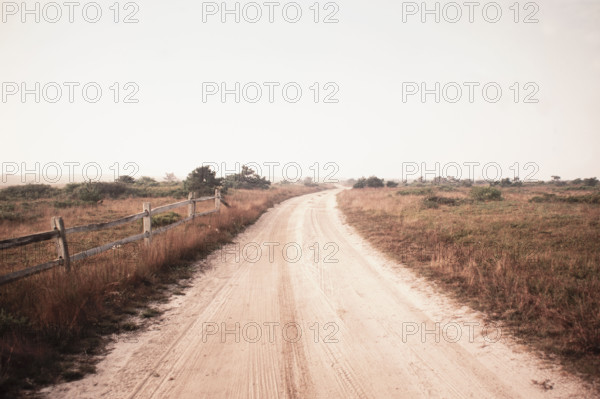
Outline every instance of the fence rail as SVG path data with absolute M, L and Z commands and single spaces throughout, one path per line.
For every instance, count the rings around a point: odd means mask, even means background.
M 215 195 L 196 198 L 194 193 L 189 193 L 188 200 L 162 206 L 152 209 L 150 203 L 143 203 L 144 211 L 139 213 L 108 222 L 65 228 L 64 223 L 61 217 L 54 217 L 51 221 L 52 230 L 11 239 L 0 240 L 0 250 L 14 248 L 34 243 L 56 239 L 58 259 L 0 276 L 0 286 L 4 285 L 53 268 L 62 265 L 69 271 L 71 263 L 97 255 L 110 250 L 116 246 L 122 245 L 144 239 L 146 244 L 150 246 L 152 236 L 161 234 L 201 216 L 219 212 L 221 203 L 227 205 L 222 198 L 219 190 L 215 190 Z M 93 232 L 133 222 L 142 219 L 143 221 L 143 233 L 131 236 L 78 253 L 74 255 L 69 255 L 67 235 L 84 232 Z M 182 220 L 154 230 L 152 228 L 152 216 L 166 212 L 188 205 L 188 216 Z M 196 214 L 196 202 L 215 200 L 214 209 Z

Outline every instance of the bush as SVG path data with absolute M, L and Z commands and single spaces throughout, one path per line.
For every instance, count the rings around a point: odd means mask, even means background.
M 512 183 L 510 178 L 505 178 L 500 181 L 500 185 L 503 187 L 509 187 L 513 184 Z
M 585 186 L 594 187 L 598 184 L 598 179 L 595 177 L 591 178 L 587 178 L 583 180 L 583 183 Z
M 455 187 L 447 185 L 442 185 L 437 188 L 439 191 L 446 192 L 454 192 L 458 190 Z
M 555 202 L 556 200 L 556 194 L 553 194 L 543 193 L 542 196 L 536 196 L 532 197 L 529 201 L 535 203 L 551 202 Z
M 171 197 L 180 198 L 187 198 L 189 192 L 182 188 L 177 188 L 170 190 L 164 191 L 162 195 L 161 196 L 166 197 L 173 196 Z
M 397 195 L 406 196 L 411 195 L 415 196 L 419 196 L 432 195 L 433 193 L 433 189 L 429 188 L 418 188 L 416 189 L 412 189 L 400 190 L 396 192 Z
M 102 197 L 99 189 L 96 184 L 92 183 L 87 183 L 80 185 L 76 188 L 74 192 L 78 198 L 80 200 L 84 202 L 98 202 Z
M 152 225 L 152 228 L 158 228 L 164 226 L 169 225 L 178 221 L 182 219 L 181 215 L 172 211 L 167 213 L 153 216 L 151 221 Z
M 23 218 L 20 214 L 15 211 L 15 205 L 13 204 L 0 204 L 0 221 L 14 221 L 23 220 Z
M 63 209 L 79 206 L 82 204 L 78 201 L 54 201 L 53 206 L 58 209 Z
M 387 181 L 386 186 L 389 188 L 394 188 L 398 187 L 399 183 L 392 181 Z
M 455 198 L 445 197 L 433 196 L 432 196 L 425 198 L 424 201 L 427 201 L 441 205 L 447 205 L 454 206 L 459 204 L 459 200 Z
M 17 199 L 34 200 L 42 198 L 49 198 L 57 195 L 61 191 L 49 185 L 37 184 L 26 184 L 28 185 L 12 186 L 0 190 L 0 200 L 12 200 Z
M 145 176 L 143 176 L 138 179 L 135 182 L 136 185 L 140 185 L 144 186 L 155 187 L 159 185 L 159 183 L 153 178 Z
M 383 179 L 380 179 L 375 176 L 372 176 L 368 178 L 361 177 L 354 185 L 353 188 L 361 189 L 366 187 L 373 188 L 381 188 L 385 186 L 384 181 Z
M 596 194 L 577 196 L 572 196 L 562 197 L 555 194 L 549 194 L 545 193 L 541 196 L 536 196 L 530 199 L 529 202 L 540 203 L 551 203 L 555 202 L 572 203 L 600 204 L 600 194 Z
M 99 192 L 101 197 L 109 196 L 112 198 L 117 198 L 124 195 L 135 193 L 135 189 L 131 188 L 127 185 L 123 183 L 114 183 L 100 182 L 98 183 L 94 183 L 96 187 Z
M 474 200 L 481 201 L 498 201 L 503 199 L 502 194 L 500 190 L 492 187 L 473 187 L 471 190 L 471 196 Z
M 366 183 L 367 187 L 375 188 L 379 188 L 384 187 L 384 180 L 382 179 L 380 179 L 375 176 L 372 176 L 367 179 L 366 178 Z
M 361 189 L 366 187 L 366 177 L 365 179 L 364 177 L 357 180 L 355 184 L 354 182 L 353 188 L 356 189 Z
M 121 175 L 114 181 L 116 182 L 126 184 L 131 184 L 135 183 L 135 179 L 132 177 L 128 175 Z
M 426 208 L 430 208 L 437 209 L 439 206 L 438 202 L 432 201 L 428 198 L 424 198 L 423 203 Z
M 202 196 L 209 196 L 214 194 L 215 189 L 221 186 L 223 179 L 216 177 L 216 171 L 211 170 L 209 166 L 201 166 L 189 173 L 184 183 L 184 190 L 191 192 L 195 192 Z
M 252 169 L 244 165 L 240 173 L 228 176 L 224 179 L 223 184 L 224 188 L 241 189 L 258 189 L 265 190 L 270 188 L 271 182 L 260 176 Z M 313 184 L 311 179 L 308 185 Z

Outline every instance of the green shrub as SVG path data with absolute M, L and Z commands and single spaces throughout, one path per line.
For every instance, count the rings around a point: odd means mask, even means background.
M 23 220 L 23 219 L 22 215 L 21 215 L 15 211 L 15 207 L 16 208 L 14 204 L 0 204 L 0 221 L 16 221 Z
M 163 227 L 164 226 L 169 225 L 178 221 L 182 219 L 181 215 L 175 212 L 172 211 L 167 213 L 153 216 L 152 219 L 152 227 L 155 228 Z
M 418 188 L 416 189 L 412 189 L 400 190 L 396 192 L 397 195 L 406 196 L 410 195 L 415 196 L 420 196 L 433 195 L 433 191 L 434 192 L 432 188 Z
M 384 187 L 384 180 L 376 177 L 377 176 L 372 176 L 366 179 L 366 186 L 368 187 L 375 188 L 379 188 Z
M 540 203 L 552 203 L 556 202 L 569 203 L 577 203 L 596 204 L 600 204 L 600 194 L 594 194 L 578 196 L 572 196 L 562 197 L 555 194 L 544 193 L 542 196 L 536 196 L 530 199 L 529 202 Z
M 102 197 L 108 196 L 112 198 L 118 198 L 124 195 L 127 195 L 135 193 L 135 189 L 129 187 L 127 184 L 115 182 L 114 183 L 104 182 L 97 182 L 99 183 L 94 183 L 96 188 Z
M 436 202 L 429 199 L 431 198 L 424 198 L 423 203 L 426 208 L 430 208 L 437 209 L 439 206 L 440 205 Z
M 271 182 L 264 177 L 259 176 L 254 170 L 244 165 L 240 173 L 227 176 L 223 181 L 223 188 L 226 189 L 230 188 L 235 189 L 251 189 L 249 190 L 258 189 L 265 190 L 270 188 Z M 308 185 L 305 179 L 305 185 L 311 186 L 313 183 L 311 178 Z
M 184 189 L 190 192 L 195 192 L 201 196 L 208 196 L 214 194 L 214 190 L 222 185 L 224 178 L 216 178 L 216 172 L 212 170 L 209 166 L 201 166 L 189 173 L 184 183 Z
M 399 183 L 392 181 L 387 181 L 386 186 L 389 188 L 394 188 L 398 187 Z
M 454 192 L 458 190 L 455 187 L 447 185 L 440 185 L 438 188 L 439 191 L 446 192 Z
M 595 177 L 591 178 L 587 178 L 583 180 L 583 183 L 585 186 L 594 187 L 598 184 L 599 180 Z
M 66 201 L 54 201 L 53 206 L 57 209 L 64 209 L 79 206 L 82 204 L 78 201 L 72 201 L 68 200 Z
M 424 199 L 424 202 L 429 203 L 434 203 L 438 205 L 447 205 L 454 206 L 459 205 L 460 201 L 459 199 L 455 198 L 445 197 L 433 196 L 429 196 Z
M 359 178 L 353 186 L 354 189 L 362 189 L 366 187 L 366 178 L 362 177 L 363 178 Z
M 114 181 L 117 182 L 125 184 L 133 184 L 136 182 L 134 178 L 132 176 L 126 175 L 121 175 Z
M 135 179 L 135 184 L 138 185 L 154 187 L 158 186 L 159 184 L 155 179 L 150 177 L 144 176 L 143 176 L 136 180 Z
M 512 185 L 512 182 L 510 178 L 505 178 L 501 180 L 499 184 L 503 187 L 508 187 Z
M 75 194 L 79 200 L 90 203 L 93 202 L 98 202 L 102 198 L 100 191 L 95 183 L 86 183 L 78 186 L 74 191 Z
M 471 196 L 474 200 L 481 201 L 498 201 L 503 199 L 501 190 L 491 187 L 472 187 L 471 192 Z
M 15 204 L 9 203 L 5 204 L 0 204 L 0 211 L 5 212 L 14 212 L 16 207 Z
M 11 186 L 0 190 L 0 200 L 12 200 L 16 199 L 33 200 L 52 197 L 58 194 L 61 191 L 49 185 L 37 184 L 26 184 L 28 185 Z
M 361 177 L 353 186 L 353 188 L 360 189 L 368 187 L 371 188 L 380 188 L 385 186 L 384 181 L 383 179 L 377 178 L 376 176 L 372 176 L 368 178 Z

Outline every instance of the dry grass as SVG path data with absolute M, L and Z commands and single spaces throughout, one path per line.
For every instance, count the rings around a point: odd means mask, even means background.
M 573 369 L 596 381 L 600 380 L 600 204 L 558 202 L 529 202 L 533 197 L 553 192 L 560 197 L 590 195 L 590 192 L 567 193 L 558 188 L 538 186 L 502 189 L 503 201 L 482 202 L 470 200 L 468 188 L 455 189 L 449 192 L 434 188 L 434 193 L 416 192 L 414 188 L 402 188 L 404 195 L 396 189 L 369 189 L 343 191 L 338 198 L 339 204 L 351 224 L 376 246 L 396 259 L 441 283 L 477 308 L 485 311 L 494 318 L 502 320 L 515 334 L 550 355 L 556 355 Z M 456 199 L 455 205 L 440 205 L 425 198 L 433 196 Z
M 84 351 L 93 353 L 99 346 L 98 331 L 113 332 L 123 320 L 122 314 L 131 314 L 131 307 L 141 307 L 148 299 L 157 298 L 157 292 L 168 283 L 176 283 L 180 277 L 190 276 L 190 262 L 229 241 L 246 226 L 254 222 L 266 209 L 290 197 L 316 191 L 316 189 L 298 186 L 283 186 L 264 191 L 235 190 L 225 198 L 232 208 L 221 207 L 221 213 L 201 217 L 154 238 L 151 248 L 147 248 L 140 242 L 129 244 L 92 258 L 74 264 L 72 273 L 66 273 L 60 267 L 0 288 L 0 391 L 52 382 L 60 372 L 65 379 L 83 375 L 80 368 L 75 372 L 64 365 L 62 353 Z M 12 204 L 15 213 L 22 214 L 32 211 L 33 215 L 17 220 L 0 222 L 0 239 L 49 230 L 50 218 L 56 215 L 62 216 L 67 227 L 111 220 L 141 211 L 143 201 L 151 202 L 153 207 L 180 201 L 174 198 L 105 200 L 104 205 L 57 209 L 49 202 L 42 201 Z M 12 251 L 1 251 L 0 274 L 29 267 L 56 257 L 54 243 L 39 243 Z M 91 233 L 68 236 L 71 254 L 141 232 L 141 223 L 134 222 L 120 228 Z M 197 211 L 213 208 L 214 201 L 198 203 Z M 182 215 L 187 212 L 187 206 L 177 209 Z

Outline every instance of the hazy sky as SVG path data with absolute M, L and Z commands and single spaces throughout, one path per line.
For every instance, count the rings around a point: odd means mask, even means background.
M 137 3 L 120 2 L 118 24 L 112 1 L 82 2 L 73 12 L 74 23 L 69 23 L 69 8 L 59 1 L 62 16 L 58 21 L 57 6 L 43 1 L 39 6 L 40 23 L 35 22 L 36 15 L 23 14 L 20 3 L 3 2 L 0 26 L 0 80 L 3 84 L 0 102 L 0 160 L 6 172 L 16 173 L 13 166 L 58 163 L 66 174 L 68 162 L 77 162 L 76 171 L 93 162 L 100 164 L 105 178 L 111 177 L 110 165 L 138 164 L 138 175 L 161 176 L 171 171 L 182 177 L 204 162 L 224 163 L 232 170 L 236 162 L 277 163 L 274 179 L 281 178 L 284 163 L 298 162 L 305 176 L 315 173 L 308 168 L 318 162 L 322 180 L 326 163 L 339 165 L 338 178 L 375 174 L 387 178 L 401 178 L 403 165 L 414 162 L 433 170 L 436 164 L 480 162 L 474 169 L 478 177 L 485 163 L 498 163 L 505 178 L 514 176 L 509 167 L 517 162 L 523 179 L 527 162 L 540 166 L 536 178 L 547 179 L 555 173 L 565 178 L 600 176 L 600 3 L 596 0 L 521 2 L 516 17 L 513 1 L 483 2 L 473 10 L 474 23 L 469 22 L 469 8 L 461 3 L 462 18 L 455 24 L 457 8 L 442 1 L 439 24 L 431 14 L 423 24 L 419 2 L 375 1 L 303 2 L 281 2 L 273 8 L 274 23 L 269 23 L 269 7 L 259 2 L 263 17 L 256 23 L 246 21 L 256 17 L 256 3 L 239 2 L 240 23 L 230 14 L 222 24 L 219 2 L 145 0 Z M 203 97 L 203 82 L 217 83 L 206 88 L 218 88 L 223 81 L 230 90 L 240 81 L 240 103 L 236 103 L 234 94 Z M 103 90 L 97 103 L 86 102 L 81 87 L 93 81 Z M 408 96 L 408 89 L 434 88 L 440 82 L 440 103 L 435 103 L 435 94 Z M 124 98 L 138 86 L 137 103 L 124 103 Z M 299 102 L 292 103 L 296 85 L 303 89 Z M 256 90 L 255 81 L 262 89 L 262 98 L 255 104 Z M 40 82 L 40 103 L 35 102 L 35 83 Z M 337 88 L 336 103 L 323 102 Z M 69 86 L 63 83 L 73 81 L 73 104 L 69 100 Z M 295 18 L 298 7 L 303 13 L 298 23 L 286 22 Z M 88 87 L 88 101 L 95 97 L 94 84 Z M 87 22 L 93 20 L 99 7 L 103 14 L 97 23 Z M 62 96 L 55 104 L 56 86 L 62 87 Z M 491 23 L 498 9 L 503 13 L 499 22 Z M 32 93 L 21 98 L 23 82 Z M 502 96 L 494 103 L 496 86 L 502 89 Z M 459 86 L 463 97 L 451 104 Z M 139 23 L 122 23 L 129 14 Z M 473 82 L 473 103 L 466 82 Z M 287 82 L 288 101 L 281 93 Z M 273 102 L 269 102 L 269 87 L 273 87 Z M 114 97 L 118 85 L 120 94 L 117 104 Z M 319 90 L 319 103 L 315 103 L 316 86 Z M 338 23 L 323 23 L 326 16 Z M 488 84 L 486 99 L 482 87 Z M 317 7 L 319 23 L 314 22 Z M 27 2 L 33 10 L 36 2 Z M 227 2 L 232 10 L 236 2 Z

